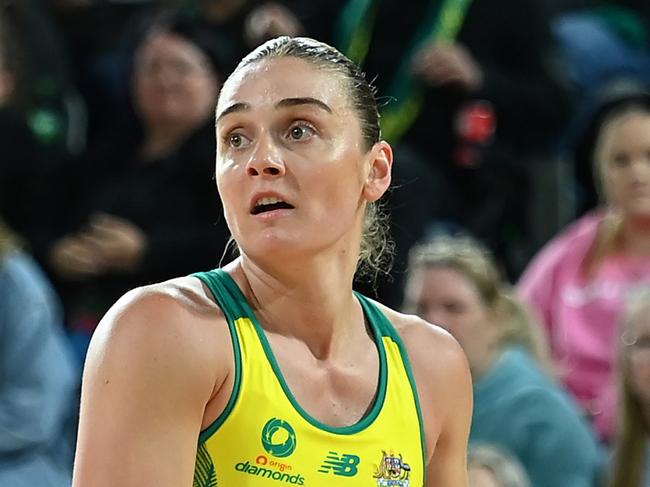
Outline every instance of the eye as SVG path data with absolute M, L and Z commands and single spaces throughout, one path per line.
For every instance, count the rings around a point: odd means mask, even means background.
M 312 126 L 308 124 L 303 122 L 303 123 L 296 124 L 290 127 L 288 134 L 288 137 L 293 141 L 302 141 L 308 139 L 315 134 L 315 130 Z
M 244 148 L 250 144 L 250 139 L 240 133 L 232 133 L 225 136 L 225 141 L 229 147 L 236 149 Z
M 466 307 L 463 302 L 457 301 L 451 301 L 444 303 L 444 307 L 447 312 L 451 314 L 455 314 L 455 315 L 463 313 L 465 311 Z
M 613 166 L 620 168 L 624 168 L 628 166 L 629 164 L 629 157 L 623 154 L 617 154 L 612 158 L 612 162 Z

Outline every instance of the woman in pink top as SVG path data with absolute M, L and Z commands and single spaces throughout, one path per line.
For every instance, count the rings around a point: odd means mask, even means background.
M 613 432 L 616 391 L 613 370 L 616 353 L 617 326 L 626 296 L 639 284 L 650 282 L 650 94 L 628 96 L 609 104 L 602 116 L 594 147 L 594 168 L 606 206 L 581 218 L 553 240 L 536 256 L 523 275 L 519 284 L 519 292 L 538 312 L 549 334 L 549 339 L 562 379 L 591 417 L 600 436 L 605 441 L 611 441 Z

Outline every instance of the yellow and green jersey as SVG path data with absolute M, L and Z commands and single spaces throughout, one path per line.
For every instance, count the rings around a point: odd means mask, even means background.
M 361 295 L 357 295 L 376 342 L 380 359 L 379 385 L 374 403 L 364 418 L 352 426 L 334 427 L 321 423 L 306 412 L 295 399 L 285 381 L 263 329 L 236 283 L 228 274 L 220 270 L 196 274 L 210 289 L 227 319 L 233 344 L 235 363 L 235 383 L 232 394 L 223 413 L 200 434 L 193 487 L 278 487 L 295 485 L 311 487 L 340 486 L 420 487 L 424 484 L 425 454 L 423 426 L 415 384 L 403 343 L 389 320 L 370 300 Z

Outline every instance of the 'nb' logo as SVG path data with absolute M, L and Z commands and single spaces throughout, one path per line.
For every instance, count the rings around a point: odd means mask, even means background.
M 339 456 L 336 452 L 330 451 L 318 471 L 320 473 L 332 473 L 336 475 L 348 477 L 355 476 L 358 472 L 358 466 L 360 462 L 360 456 L 349 454 L 344 454 Z

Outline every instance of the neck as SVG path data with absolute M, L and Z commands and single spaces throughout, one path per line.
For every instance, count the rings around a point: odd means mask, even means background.
M 633 255 L 646 256 L 650 255 L 650 221 L 646 219 L 633 219 L 631 218 L 624 221 L 622 229 L 622 244 L 627 253 Z
M 270 269 L 262 267 L 243 255 L 234 265 L 234 274 L 255 310 L 258 318 L 265 329 L 270 332 L 295 338 L 305 343 L 310 349 L 315 357 L 322 360 L 342 355 L 350 344 L 367 333 L 362 310 L 352 291 L 352 287 L 355 265 L 333 265 L 332 259 L 323 258 L 321 262 L 316 262 L 312 259 L 307 265 L 296 262 L 291 266 L 285 266 L 281 269 Z
M 473 360 L 470 365 L 471 373 L 474 381 L 477 382 L 483 378 L 493 367 L 494 365 L 501 356 L 503 352 L 502 348 L 494 347 L 489 347 L 481 357 L 478 357 Z

